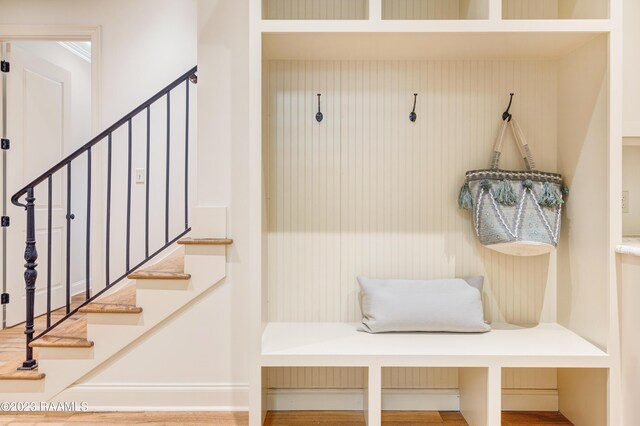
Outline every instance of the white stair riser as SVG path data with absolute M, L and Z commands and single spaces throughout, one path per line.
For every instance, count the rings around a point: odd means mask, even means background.
M 192 286 L 190 278 L 186 280 L 182 279 L 135 279 L 137 290 L 158 290 L 169 291 L 167 290 L 181 291 L 190 290 Z
M 33 400 L 38 400 L 38 398 L 33 398 L 33 395 L 40 395 L 44 390 L 44 385 L 45 380 L 0 380 L 0 401 L 7 402 L 25 402 Z
M 38 349 L 38 360 L 41 365 L 42 360 L 49 359 L 93 359 L 93 347 L 84 348 L 54 347 L 42 347 Z
M 89 324 L 87 327 L 87 338 L 94 342 L 94 357 L 101 357 L 105 352 L 109 352 L 124 345 L 140 336 L 143 332 L 149 328 L 144 325 L 136 325 L 96 324 Z
M 206 276 L 211 271 L 225 270 L 226 264 L 226 246 L 186 246 L 184 264 L 185 273 L 189 273 L 193 276 Z
M 139 290 L 137 293 L 137 305 L 143 307 L 142 321 L 153 320 L 162 316 L 164 311 L 171 309 L 177 304 L 182 304 L 186 303 L 198 294 L 195 290 L 181 291 L 151 290 Z
M 85 315 L 87 319 L 87 324 L 132 325 L 141 325 L 141 317 L 142 313 L 89 313 Z

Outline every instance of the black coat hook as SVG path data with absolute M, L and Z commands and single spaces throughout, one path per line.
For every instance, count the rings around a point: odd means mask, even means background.
M 409 118 L 411 122 L 415 122 L 417 119 L 417 115 L 415 112 L 416 105 L 417 99 L 417 93 L 414 93 L 414 99 L 413 108 L 410 114 L 409 113 Z
M 317 94 L 318 100 L 318 111 L 315 116 L 316 121 L 319 123 L 323 120 L 323 115 L 321 111 L 320 103 L 320 99 L 321 95 L 320 93 Z
M 512 116 L 513 115 L 509 112 L 512 104 L 514 93 L 510 93 L 510 100 L 508 105 L 507 108 L 502 115 L 503 122 L 504 120 L 511 121 Z

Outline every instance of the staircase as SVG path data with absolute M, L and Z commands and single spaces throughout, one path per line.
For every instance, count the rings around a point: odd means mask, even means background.
M 25 271 L 27 314 L 25 319 L 26 353 L 18 353 L 0 366 L 0 401 L 48 401 L 80 379 L 157 327 L 221 282 L 226 274 L 226 247 L 233 242 L 226 237 L 226 208 L 202 207 L 189 210 L 188 193 L 188 170 L 189 86 L 197 81 L 193 68 L 133 111 L 11 197 L 14 204 L 26 207 L 26 230 Z M 50 268 L 38 278 L 36 261 L 38 257 L 35 238 L 34 187 L 48 183 L 50 201 L 52 176 L 66 171 L 68 196 L 71 189 L 71 166 L 74 160 L 86 154 L 91 164 L 91 151 L 94 145 L 108 142 L 106 223 L 100 225 L 106 234 L 106 285 L 94 290 L 91 269 L 87 267 L 86 294 L 77 306 L 73 306 L 67 274 L 66 304 L 62 318 L 56 321 L 48 298 L 46 314 L 34 319 L 35 288 L 45 288 L 51 294 Z M 150 185 L 147 173 L 145 235 L 144 242 L 131 239 L 131 190 L 132 120 L 139 115 L 146 115 L 147 130 L 146 147 L 148 172 L 151 147 L 151 105 L 166 98 L 166 165 L 166 180 L 156 184 L 165 190 L 164 229 L 155 230 L 165 238 L 158 247 L 150 246 L 149 199 Z M 111 178 L 113 133 L 121 127 L 128 127 L 128 178 L 126 211 L 112 211 L 111 202 L 112 184 Z M 171 91 L 183 84 L 186 89 L 186 119 L 184 139 L 184 167 L 177 171 L 169 159 L 171 139 Z M 126 256 L 125 271 L 112 270 L 110 256 L 115 247 L 111 247 L 111 216 L 117 214 L 126 215 L 126 246 L 120 251 Z M 171 210 L 169 194 L 170 174 L 184 176 L 184 204 L 179 207 L 180 215 Z M 144 257 L 138 260 L 130 254 L 133 244 L 143 244 Z M 92 227 L 88 224 L 86 230 L 87 266 L 90 260 Z M 46 245 L 49 260 L 51 256 L 51 211 L 49 207 L 49 239 L 38 243 Z M 91 184 L 87 189 L 87 217 L 91 217 Z M 182 222 L 178 231 L 169 220 L 178 216 Z M 73 215 L 67 205 L 67 226 L 71 226 Z M 66 267 L 70 268 L 73 260 L 67 248 Z M 36 323 L 42 325 L 43 331 L 36 335 Z M 85 179 L 91 183 L 91 166 Z M 26 204 L 19 202 L 25 196 Z
M 173 314 L 196 299 L 205 292 L 211 289 L 225 277 L 226 246 L 232 244 L 231 240 L 224 238 L 205 238 L 201 239 L 185 238 L 178 241 L 180 248 L 169 257 L 149 267 L 129 274 L 132 283 L 79 309 L 78 314 L 67 319 L 59 326 L 29 344 L 37 349 L 38 369 L 5 371 L 0 376 L 0 401 L 47 401 L 90 372 L 163 322 Z

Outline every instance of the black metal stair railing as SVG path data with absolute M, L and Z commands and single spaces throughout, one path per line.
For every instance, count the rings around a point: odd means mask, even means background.
M 197 67 L 194 67 L 81 147 L 14 194 L 11 199 L 14 205 L 25 208 L 26 214 L 25 282 L 26 302 L 25 332 L 26 338 L 26 357 L 20 369 L 27 370 L 37 368 L 30 343 L 57 326 L 119 282 L 190 231 L 188 220 L 189 206 L 189 136 L 190 84 L 197 84 Z M 106 205 L 104 229 L 105 235 L 105 288 L 92 294 L 91 267 L 91 217 L 92 147 L 107 140 Z M 85 244 L 85 300 L 72 309 L 71 300 L 70 276 L 73 260 L 70 249 L 72 220 L 76 217 L 71 211 L 72 175 L 74 161 L 83 156 L 87 159 L 86 175 L 87 189 Z M 52 204 L 53 178 L 58 173 L 66 173 L 66 276 L 65 315 L 54 323 L 51 323 L 52 231 Z M 150 175 L 152 119 L 151 106 L 162 99 L 166 101 L 166 135 L 164 151 L 165 155 L 165 178 L 161 186 L 165 194 L 164 217 L 164 242 L 157 247 L 150 246 Z M 111 278 L 111 241 L 112 193 L 115 189 L 112 180 L 112 167 L 114 162 L 113 133 L 124 126 L 127 131 L 127 181 L 126 212 L 116 212 L 126 216 L 126 226 L 125 267 Z M 144 259 L 132 266 L 131 253 L 132 173 L 133 132 L 132 127 L 133 119 L 141 114 L 146 121 L 146 168 L 144 248 Z M 184 173 L 184 227 L 175 235 L 170 234 L 170 202 L 172 122 L 171 115 L 171 93 L 182 85 L 185 91 L 184 170 L 178 171 Z M 47 201 L 47 248 L 46 329 L 34 336 L 36 282 L 38 275 L 37 266 L 35 188 L 46 185 Z M 24 203 L 19 200 L 24 197 Z

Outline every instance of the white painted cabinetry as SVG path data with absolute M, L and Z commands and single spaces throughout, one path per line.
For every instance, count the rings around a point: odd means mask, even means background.
M 622 108 L 621 6 L 619 0 L 476 0 L 444 1 L 433 0 L 307 1 L 265 0 L 251 2 L 251 122 L 253 230 L 253 361 L 251 392 L 251 425 L 259 425 L 267 409 L 363 409 L 370 425 L 380 425 L 381 409 L 460 409 L 470 425 L 499 425 L 501 409 L 560 410 L 578 426 L 619 425 L 618 300 L 614 249 L 621 236 L 619 168 L 621 164 Z M 510 257 L 487 250 L 477 243 L 470 217 L 456 207 L 456 196 L 466 170 L 485 167 L 509 92 L 517 93 L 512 112 L 518 116 L 540 168 L 562 173 L 571 192 L 564 209 L 560 246 L 553 254 L 531 258 Z M 356 276 L 428 278 L 485 275 L 484 307 L 495 331 L 482 335 L 406 334 L 373 336 L 355 331 L 360 315 Z M 514 144 L 503 157 L 505 168 L 522 168 Z M 408 119 L 417 92 L 416 123 Z M 319 94 L 323 121 L 316 121 Z

